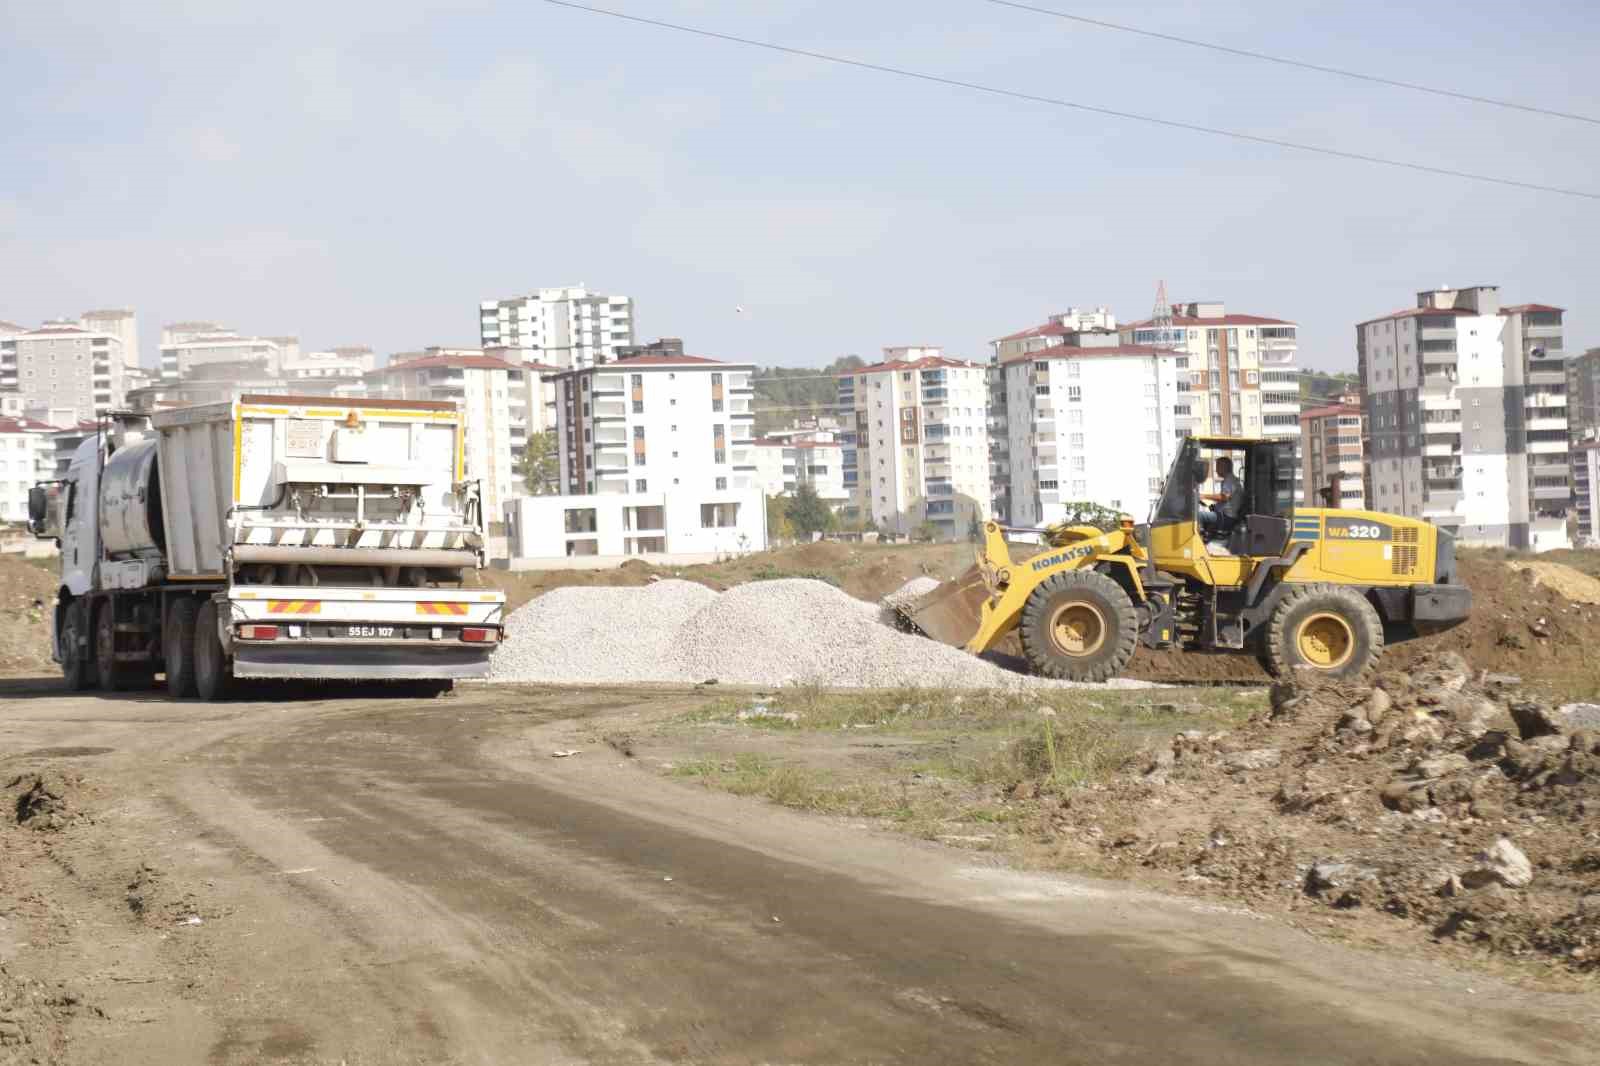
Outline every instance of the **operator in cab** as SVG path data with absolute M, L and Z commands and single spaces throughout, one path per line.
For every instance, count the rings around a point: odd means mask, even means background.
M 1203 535 L 1209 537 L 1225 534 L 1236 524 L 1243 509 L 1244 499 L 1242 484 L 1234 473 L 1233 460 L 1223 455 L 1216 460 L 1215 467 L 1218 484 L 1218 493 L 1201 494 L 1201 499 L 1212 506 L 1201 506 L 1199 517 Z

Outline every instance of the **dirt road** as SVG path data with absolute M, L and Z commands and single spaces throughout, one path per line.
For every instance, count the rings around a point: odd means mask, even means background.
M 1246 914 L 1134 893 L 1115 884 L 1022 875 L 851 824 L 812 818 L 659 779 L 596 740 L 602 731 L 690 702 L 689 694 L 473 688 L 443 701 L 355 698 L 207 705 L 131 697 L 67 697 L 46 685 L 11 683 L 0 690 L 0 779 L 43 766 L 82 776 L 70 799 L 80 817 L 53 834 L 6 827 L 0 869 L 0 976 L 32 976 L 71 993 L 31 1034 L 45 1061 L 80 1063 L 1019 1063 L 1592 1063 L 1600 1034 L 1595 1000 L 1512 989 L 1485 977 L 1340 949 Z

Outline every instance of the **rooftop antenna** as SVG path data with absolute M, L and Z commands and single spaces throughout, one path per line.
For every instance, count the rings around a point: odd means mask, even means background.
M 1152 317 L 1152 325 L 1154 332 L 1155 343 L 1160 346 L 1170 346 L 1176 343 L 1177 339 L 1174 335 L 1171 306 L 1169 302 L 1164 280 L 1160 280 L 1158 285 Z

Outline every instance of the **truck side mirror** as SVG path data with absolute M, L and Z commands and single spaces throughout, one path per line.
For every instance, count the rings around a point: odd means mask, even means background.
M 47 487 L 38 484 L 28 491 L 28 525 L 30 532 L 36 536 L 44 535 L 48 517 L 49 502 Z

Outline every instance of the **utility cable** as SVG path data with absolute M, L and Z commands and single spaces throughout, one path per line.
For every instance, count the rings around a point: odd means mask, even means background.
M 1459 100 L 1596 125 L 1600 125 L 1600 118 L 1410 82 L 1204 41 L 1070 13 L 1014 0 L 983 0 L 995 5 L 1049 16 L 1074 22 L 1237 56 L 1393 87 L 1405 89 Z
M 1081 103 L 793 47 L 615 11 L 566 0 L 544 0 L 547 4 L 643 25 L 851 67 L 1013 99 L 1052 106 L 1336 158 L 1588 200 L 1600 200 L 1600 193 L 1542 184 L 1342 150 Z

